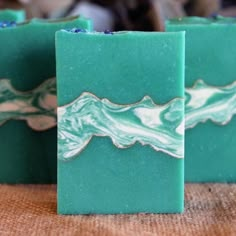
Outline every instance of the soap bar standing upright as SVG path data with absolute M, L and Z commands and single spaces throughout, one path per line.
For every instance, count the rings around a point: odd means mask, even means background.
M 56 168 L 57 164 L 56 137 L 56 82 L 55 78 L 56 74 L 55 55 L 55 32 L 60 29 L 78 27 L 86 29 L 91 29 L 91 22 L 83 18 L 76 17 L 52 21 L 38 20 L 37 19 L 17 25 L 10 25 L 6 28 L 0 28 L 0 49 L 1 53 L 0 60 L 0 151 L 0 183 L 56 183 Z
M 25 12 L 24 10 L 13 10 L 8 9 L 4 10 L 0 10 L 0 22 L 3 21 L 9 21 L 18 22 L 22 22 L 24 21 L 26 17 Z
M 236 182 L 236 83 L 236 75 L 235 71 L 236 65 L 236 19 L 219 17 L 212 19 L 193 17 L 191 18 L 183 18 L 167 21 L 166 26 L 167 31 L 186 31 L 186 124 L 185 177 L 187 182 Z
M 106 214 L 148 212 L 157 213 L 175 213 L 183 211 L 184 185 L 183 171 L 184 127 L 184 33 L 107 32 L 103 33 L 85 33 L 78 30 L 57 32 L 56 39 L 58 91 L 58 214 Z

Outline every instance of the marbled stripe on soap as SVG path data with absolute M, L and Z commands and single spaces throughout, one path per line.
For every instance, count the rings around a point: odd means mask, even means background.
M 56 126 L 57 121 L 56 112 L 57 107 L 56 94 L 56 82 L 55 78 L 47 80 L 38 87 L 32 91 L 22 92 L 15 90 L 8 79 L 0 79 L 0 125 L 2 125 L 9 120 L 22 120 L 26 121 L 29 126 L 34 130 L 39 131 L 43 131 L 51 128 Z
M 118 105 L 113 103 L 106 99 L 101 99 L 90 93 L 85 92 L 73 102 L 67 105 L 58 108 L 58 126 L 59 158 L 64 160 L 73 158 L 79 154 L 87 145 L 94 136 L 109 137 L 117 148 L 128 148 L 137 142 L 143 145 L 148 145 L 157 151 L 161 151 L 177 158 L 183 158 L 183 143 L 184 127 L 183 123 L 184 117 L 183 113 L 184 99 L 178 98 L 174 99 L 167 104 L 163 105 L 156 105 L 150 97 L 146 96 L 139 102 L 135 104 L 123 105 Z
M 198 80 L 192 88 L 186 88 L 185 93 L 186 98 L 185 101 L 185 129 L 189 129 L 195 127 L 197 124 L 207 122 L 205 121 L 210 120 L 215 123 L 219 125 L 224 125 L 228 123 L 236 113 L 236 81 L 229 85 L 222 87 L 216 87 L 207 85 L 204 81 Z

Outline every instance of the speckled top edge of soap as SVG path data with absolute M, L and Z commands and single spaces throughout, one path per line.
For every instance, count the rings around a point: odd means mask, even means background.
M 56 19 L 48 20 L 46 19 L 34 18 L 30 20 L 25 21 L 20 23 L 13 22 L 15 27 L 14 28 L 22 27 L 30 25 L 41 24 L 52 24 L 56 23 L 73 21 L 78 19 L 79 20 L 91 20 L 82 16 L 71 16 L 73 17 L 68 17 Z M 0 30 L 2 30 L 11 28 L 13 27 L 9 24 L 11 23 L 10 21 L 0 21 L 0 23 L 2 23 L 4 22 L 10 25 L 9 26 L 3 27 L 0 26 Z
M 236 24 L 236 18 L 232 17 L 214 16 L 209 18 L 199 17 L 191 17 L 175 18 L 168 20 L 164 23 L 167 25 L 172 25 L 170 24 L 179 25 L 215 25 Z
M 173 35 L 180 34 L 184 35 L 185 33 L 185 31 L 173 32 L 167 32 L 149 31 L 151 32 L 145 31 L 111 31 L 107 30 L 102 32 L 85 30 L 86 29 L 74 28 L 72 29 L 64 29 L 57 31 L 60 33 L 76 34 L 91 35 L 103 36 L 104 35 L 117 35 L 115 36 L 122 35 L 128 35 L 132 34 L 133 35 L 154 35 L 154 34 L 159 35 L 167 35 L 165 34 Z
M 2 29 L 16 27 L 16 22 L 14 21 L 0 21 L 0 29 Z

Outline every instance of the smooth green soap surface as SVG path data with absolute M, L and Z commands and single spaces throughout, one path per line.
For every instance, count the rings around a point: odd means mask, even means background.
M 163 152 L 154 150 L 150 145 L 141 145 L 139 141 L 125 148 L 121 148 L 123 139 L 117 141 L 119 137 L 115 135 L 125 126 L 123 131 L 132 132 L 131 127 L 136 131 L 134 124 L 139 124 L 132 115 L 127 121 L 130 125 L 123 122 L 122 111 L 128 111 L 129 104 L 138 104 L 145 96 L 149 96 L 155 103 L 161 106 L 176 99 L 183 99 L 184 93 L 184 33 L 160 33 L 120 32 L 111 34 L 95 33 L 77 33 L 62 31 L 56 33 L 57 74 L 58 82 L 58 137 L 58 157 L 58 214 L 87 214 L 92 213 L 101 214 L 146 212 L 161 213 L 175 213 L 183 211 L 184 186 L 183 179 L 184 158 L 177 158 Z M 78 126 L 91 121 L 92 127 L 103 129 L 114 134 L 113 141 L 109 136 L 103 137 L 93 137 L 83 149 L 76 153 L 76 146 L 81 141 L 80 137 L 86 132 L 92 131 L 88 128 L 85 132 L 83 127 L 73 133 L 73 128 Z M 94 109 L 77 108 L 82 103 L 75 103 L 79 97 L 86 98 Z M 67 144 L 60 143 L 64 136 L 68 138 L 69 150 L 65 159 L 61 158 L 63 151 Z M 114 122 L 114 127 L 107 127 L 103 120 L 98 119 L 103 115 Z M 71 114 L 61 123 L 62 118 L 70 105 L 74 105 Z M 178 111 L 182 119 L 184 115 L 184 104 L 182 103 Z M 183 150 L 183 135 L 178 149 Z M 98 97 L 90 102 L 91 95 Z M 86 112 L 87 119 L 82 119 Z M 129 135 L 124 138 L 129 141 Z M 121 104 L 118 108 L 115 104 Z M 70 121 L 71 117 L 75 119 Z
M 61 29 L 78 27 L 86 29 L 91 29 L 91 22 L 83 18 L 76 17 L 53 21 L 47 21 L 34 19 L 14 27 L 0 29 L 0 49 L 1 53 L 0 60 L 0 109 L 2 112 L 0 116 L 0 183 L 56 183 L 57 170 L 56 131 L 55 125 L 49 129 L 38 131 L 31 128 L 24 119 L 32 110 L 25 110 L 26 115 L 22 117 L 18 116 L 14 120 L 14 104 L 18 105 L 24 102 L 30 91 L 34 91 L 48 79 L 55 77 L 56 73 L 55 56 L 55 32 Z M 30 103 L 35 108 L 40 107 L 43 102 L 36 92 L 33 102 L 29 99 Z M 11 115 L 9 119 L 4 119 L 4 114 L 8 115 L 8 111 L 3 106 L 7 106 L 7 102 L 12 105 L 8 107 Z M 11 91 L 6 89 L 9 89 L 8 83 L 12 87 Z M 41 118 L 35 112 L 34 117 Z M 57 86 L 54 86 L 54 96 L 56 96 L 55 91 Z M 5 83 L 3 79 L 8 79 L 9 82 Z M 15 101 L 12 96 L 16 97 Z
M 193 17 L 167 21 L 166 26 L 166 31 L 186 31 L 186 87 L 191 88 L 197 80 L 201 79 L 208 85 L 213 86 L 211 90 L 217 93 L 217 89 L 231 87 L 231 98 L 228 97 L 229 92 L 226 92 L 224 96 L 216 96 L 212 96 L 210 103 L 215 104 L 215 109 L 219 108 L 218 117 L 228 114 L 228 119 L 222 123 L 213 121 L 209 119 L 204 123 L 198 123 L 195 127 L 186 130 L 185 147 L 185 178 L 187 182 L 236 182 L 236 119 L 235 115 L 236 111 L 236 76 L 235 72 L 236 62 L 236 18 L 230 18 L 218 17 L 214 19 L 209 19 Z M 212 111 L 210 109 L 204 113 L 209 115 Z
M 24 21 L 26 17 L 25 12 L 24 10 L 13 10 L 8 9 L 4 10 L 0 10 L 0 21 L 7 21 L 22 22 Z

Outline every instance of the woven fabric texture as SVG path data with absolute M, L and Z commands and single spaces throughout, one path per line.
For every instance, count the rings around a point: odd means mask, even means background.
M 119 215 L 61 216 L 57 215 L 56 210 L 57 205 L 56 200 L 56 185 L 0 185 L 0 235 L 18 235 L 16 236 L 38 235 L 42 236 L 47 235 L 51 235 L 56 236 L 63 235 L 93 236 L 91 235 L 106 236 L 145 236 L 158 235 L 163 236 L 167 235 L 200 236 L 207 235 L 212 236 L 217 235 L 228 236 L 236 236 L 236 184 L 187 184 L 185 191 L 185 213 L 181 215 L 153 214 Z

